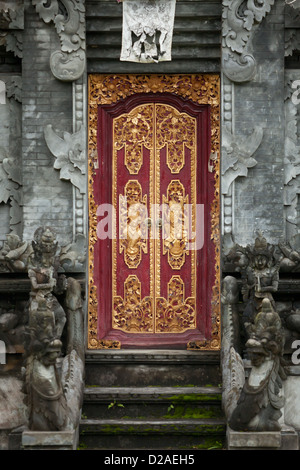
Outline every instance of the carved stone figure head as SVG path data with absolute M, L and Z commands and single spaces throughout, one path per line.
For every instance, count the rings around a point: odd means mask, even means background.
M 275 253 L 275 246 L 269 244 L 266 239 L 260 231 L 256 237 L 255 242 L 253 246 L 247 246 L 247 252 L 252 268 L 256 270 L 260 271 L 270 266 L 275 264 L 274 251 Z
M 32 245 L 34 252 L 34 256 L 35 260 L 43 264 L 48 264 L 52 262 L 57 250 L 56 234 L 51 228 L 46 226 L 47 227 L 41 227 L 36 230 L 34 235 L 34 239 Z
M 60 356 L 62 347 L 62 342 L 58 339 L 53 339 L 53 340 L 49 342 L 44 350 L 42 356 L 41 354 L 40 360 L 45 366 L 54 365 L 55 365 L 56 361 L 56 359 Z
M 281 355 L 283 348 L 284 337 L 280 318 L 277 312 L 275 312 L 269 299 L 265 298 L 262 302 L 261 310 L 256 316 L 254 322 L 253 332 L 246 344 L 247 349 L 252 362 L 255 366 L 262 362 L 268 356 L 273 355 L 271 356 Z

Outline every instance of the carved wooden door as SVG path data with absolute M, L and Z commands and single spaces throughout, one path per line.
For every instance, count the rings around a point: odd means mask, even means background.
M 210 217 L 211 205 L 214 194 L 213 177 L 208 170 L 211 147 L 211 129 L 210 106 L 197 104 L 168 93 L 139 93 L 117 103 L 100 106 L 98 113 L 98 165 L 94 177 L 94 195 L 97 206 L 97 241 L 94 248 L 94 283 L 97 288 L 98 340 L 109 347 L 160 347 L 185 348 L 189 345 L 204 342 L 211 337 L 211 307 L 215 277 L 215 246 L 212 240 Z

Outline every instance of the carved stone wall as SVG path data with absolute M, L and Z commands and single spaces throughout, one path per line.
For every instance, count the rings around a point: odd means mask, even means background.
M 25 0 L 25 26 L 23 42 L 23 65 L 22 69 L 23 91 L 23 126 L 22 131 L 24 210 L 24 239 L 30 239 L 35 229 L 42 224 L 55 226 L 58 238 L 62 244 L 70 243 L 73 238 L 73 209 L 72 186 L 67 182 L 61 180 L 59 172 L 54 169 L 55 158 L 48 149 L 44 136 L 44 127 L 51 124 L 61 132 L 72 132 L 72 84 L 55 79 L 50 68 L 50 59 L 51 53 L 60 48 L 59 38 L 53 25 L 45 23 L 39 16 L 35 8 L 29 0 Z
M 223 57 L 222 66 L 225 75 L 223 85 L 223 125 L 229 131 L 229 138 L 223 140 L 223 169 L 222 173 L 223 183 L 223 203 L 223 233 L 231 235 L 237 243 L 244 244 L 251 243 L 255 230 L 262 229 L 268 239 L 275 242 L 285 234 L 283 199 L 284 173 L 283 169 L 285 124 L 284 117 L 284 1 L 273 1 L 257 2 L 249 2 L 249 10 L 243 10 L 245 2 L 237 1 L 223 1 Z M 241 73 L 242 68 L 249 71 Z M 243 29 L 240 25 L 243 18 Z M 243 66 L 237 67 L 241 62 Z

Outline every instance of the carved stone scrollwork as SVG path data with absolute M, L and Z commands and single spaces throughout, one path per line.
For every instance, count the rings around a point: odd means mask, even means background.
M 9 214 L 10 218 L 8 226 L 6 227 L 5 221 L 2 221 L 2 229 L 6 233 L 12 232 L 18 234 L 21 229 L 22 209 L 22 175 L 20 162 L 21 160 L 21 155 L 20 151 L 21 147 L 21 91 L 22 79 L 20 75 L 1 75 L 1 107 L 0 118 L 5 125 L 6 130 L 4 136 L 1 140 L 0 153 L 0 204 L 3 203 L 9 206 Z
M 86 171 L 85 150 L 83 145 L 84 141 L 85 131 L 83 125 L 78 132 L 71 134 L 65 131 L 62 139 L 54 130 L 50 124 L 45 127 L 44 132 L 46 142 L 49 149 L 55 158 L 54 168 L 60 170 L 60 178 L 66 180 L 70 180 L 72 184 L 78 188 L 81 193 L 85 194 L 86 190 L 86 179 L 85 177 Z
M 288 56 L 293 54 L 294 50 L 300 49 L 300 1 L 297 0 L 292 3 L 288 3 L 285 8 L 285 55 Z
M 53 52 L 50 58 L 50 65 L 53 75 L 58 79 L 64 81 L 73 81 L 79 79 L 82 75 L 85 69 L 86 60 L 85 57 L 85 9 L 84 2 L 80 0 L 52 0 L 48 2 L 44 0 L 33 0 L 33 4 L 42 19 L 47 23 L 53 21 L 60 39 L 61 49 Z
M 222 143 L 223 156 L 222 163 L 222 192 L 224 195 L 228 194 L 230 186 L 237 177 L 242 176 L 247 176 L 248 172 L 248 169 L 253 167 L 258 163 L 253 156 L 255 152 L 261 144 L 263 136 L 263 129 L 257 126 L 253 131 L 251 135 L 246 137 L 236 136 L 231 133 L 224 127 L 222 133 L 223 138 Z
M 255 59 L 249 50 L 249 45 L 255 26 L 259 24 L 270 10 L 272 5 L 274 5 L 275 0 L 247 0 L 223 0 L 223 70 L 226 76 L 233 81 L 240 82 L 249 81 L 253 79 L 256 71 L 256 63 Z
M 287 70 L 285 80 L 285 130 L 285 147 L 284 170 L 284 201 L 287 224 L 286 230 L 287 228 L 286 238 L 290 240 L 297 235 L 297 212 L 298 196 L 300 193 L 300 173 L 299 169 L 300 157 L 300 143 L 299 126 L 298 126 L 300 106 L 294 98 L 294 90 L 293 85 L 299 76 L 298 71 Z
M 0 46 L 3 44 L 8 52 L 10 51 L 13 52 L 16 57 L 21 58 L 22 58 L 23 54 L 23 43 L 22 32 L 18 31 L 3 31 L 5 32 L 0 32 Z
M 23 39 L 22 35 L 22 31 L 24 28 L 24 6 L 23 2 L 18 1 L 11 2 L 1 2 L 0 7 L 0 45 L 4 45 L 7 51 L 13 52 L 16 57 L 22 58 L 22 43 Z

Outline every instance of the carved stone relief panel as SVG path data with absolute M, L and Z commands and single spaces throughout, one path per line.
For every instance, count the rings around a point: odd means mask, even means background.
M 0 222 L 5 224 L 5 218 L 9 216 L 5 226 L 2 226 L 1 233 L 5 231 L 5 235 L 11 232 L 19 234 L 21 230 L 22 212 L 22 193 L 21 186 L 22 186 L 21 163 L 21 105 L 20 101 L 21 77 L 4 75 L 0 74 L 0 79 L 2 84 L 2 97 L 0 107 L 0 119 L 3 124 L 0 129 L 0 198 L 1 212 L 4 218 Z
M 297 208 L 298 204 L 298 196 L 300 193 L 300 172 L 299 168 L 300 160 L 300 128 L 299 124 L 300 106 L 300 101 L 297 97 L 299 92 L 300 81 L 297 88 L 297 78 L 299 82 L 299 70 L 286 70 L 285 75 L 285 128 L 286 126 L 285 137 L 284 178 L 284 197 L 286 224 L 286 238 L 290 241 L 298 235 L 299 231 L 299 227 L 298 212 Z
M 72 262 L 73 269 L 80 270 L 85 262 L 86 238 L 86 164 L 86 122 L 84 110 L 86 105 L 85 84 L 85 76 L 72 83 L 73 95 L 73 132 L 69 133 L 56 129 L 50 124 L 44 128 L 44 134 L 47 145 L 54 158 L 53 166 L 55 170 L 59 170 L 60 179 L 68 181 L 72 184 L 73 192 L 73 237 L 71 250 L 76 258 Z
M 4 1 L 0 3 L 0 45 L 4 45 L 7 51 L 12 51 L 16 57 L 22 58 L 22 31 L 24 28 L 24 3 L 20 0 L 16 0 L 12 2 L 4 2 Z
M 223 110 L 222 114 L 223 118 L 222 143 L 222 161 L 221 165 L 222 185 L 222 212 L 223 216 L 222 225 L 222 231 L 224 235 L 231 236 L 233 231 L 234 205 L 235 193 L 234 189 L 236 179 L 240 177 L 247 177 L 249 169 L 254 167 L 258 163 L 253 156 L 261 144 L 263 137 L 263 129 L 259 126 L 254 127 L 249 136 L 236 135 L 235 128 L 235 87 L 239 85 L 234 83 L 225 76 L 223 76 L 223 97 L 222 106 Z
M 256 72 L 256 62 L 251 50 L 251 41 L 256 28 L 271 10 L 271 8 L 274 4 L 275 0 L 262 0 L 258 2 L 251 0 L 246 1 L 242 0 L 223 0 L 223 19 L 222 32 L 223 38 L 222 65 L 225 75 L 232 80 L 238 82 L 245 82 L 253 79 Z
M 85 6 L 83 0 L 52 0 L 46 3 L 40 0 L 33 0 L 33 4 L 41 19 L 46 23 L 53 23 L 60 40 L 60 50 L 55 50 L 50 57 L 50 67 L 54 77 L 59 80 L 69 82 L 72 87 L 73 117 L 73 133 L 67 132 L 57 126 L 55 129 L 53 124 L 45 125 L 44 134 L 47 145 L 54 158 L 53 166 L 60 173 L 60 179 L 71 182 L 73 189 L 73 244 L 83 247 L 85 240 L 85 224 L 86 220 L 85 207 L 86 181 L 86 120 L 85 116 L 86 96 L 86 86 L 85 67 L 86 63 L 85 50 Z
M 57 79 L 65 81 L 73 81 L 79 79 L 85 71 L 86 58 L 85 55 L 85 6 L 83 0 L 66 0 L 45 2 L 41 0 L 33 0 L 33 4 L 36 8 L 39 15 L 46 23 L 53 22 L 59 37 L 61 46 L 60 50 L 57 50 L 52 53 L 50 59 L 50 67 L 53 74 Z

